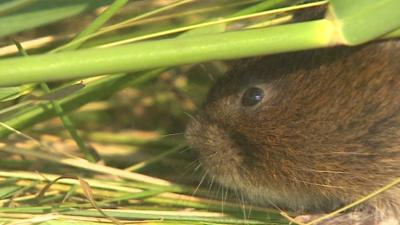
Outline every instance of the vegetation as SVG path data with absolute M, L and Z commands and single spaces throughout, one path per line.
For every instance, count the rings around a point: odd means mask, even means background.
M 3 0 L 0 5 L 0 135 L 3 139 L 0 145 L 0 224 L 179 224 L 288 224 L 289 212 L 250 206 L 240 194 L 232 193 L 205 177 L 195 156 L 185 145 L 183 134 L 186 123 L 195 112 L 212 82 L 226 71 L 229 66 L 220 60 L 343 44 L 350 45 L 360 44 L 378 37 L 395 37 L 399 35 L 400 19 L 400 3 L 396 0 L 375 1 L 371 0 L 354 0 L 350 6 L 343 0 L 322 1 L 280 0 L 244 0 L 240 1 L 222 0 L 150 0 L 146 1 L 110 0 Z M 329 6 L 327 18 L 301 23 L 291 23 L 295 13 Z M 379 27 L 371 31 L 368 26 Z

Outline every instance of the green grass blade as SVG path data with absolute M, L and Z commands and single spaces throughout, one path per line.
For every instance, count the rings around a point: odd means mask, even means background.
M 129 25 L 129 23 L 143 19 L 165 11 L 183 4 L 186 4 L 193 1 L 194 0 L 184 0 L 165 6 L 137 16 L 117 24 L 112 25 L 105 27 L 99 31 L 95 33 L 91 32 L 84 32 L 86 33 L 80 35 L 70 42 L 51 51 L 53 52 L 57 52 L 65 49 L 69 49 L 72 46 L 79 45 L 88 40 L 95 37 L 108 32 L 113 31 L 124 26 Z M 112 14 L 115 13 L 118 8 L 121 7 L 125 0 L 119 1 L 121 2 L 116 1 L 105 13 L 104 17 L 108 17 Z M 101 20 L 100 18 L 97 19 Z M 94 31 L 94 29 L 91 30 Z
M 400 28 L 400 1 L 396 0 L 354 0 L 350 2 L 347 0 L 331 0 L 330 4 L 328 17 L 336 24 L 339 33 L 337 38 L 337 42 L 349 45 L 354 45 L 363 43 L 381 36 L 394 30 Z
M 270 9 L 279 4 L 286 1 L 282 0 L 266 0 L 253 6 L 247 8 L 236 13 L 232 15 L 231 16 L 231 17 L 240 16 L 257 12 Z
M 93 33 L 99 29 L 102 26 L 116 13 L 125 5 L 128 3 L 128 0 L 117 0 L 111 5 L 99 16 L 83 31 L 72 40 L 63 50 L 71 50 L 79 48 L 80 46 L 86 39 L 82 39 L 85 37 Z
M 33 87 L 33 85 L 21 85 L 23 86 L 12 87 L 8 87 L 0 88 L 0 102 L 3 102 L 13 100 L 18 98 L 32 91 Z
M 151 72 L 145 73 L 133 79 L 131 75 L 116 75 L 100 79 L 87 85 L 85 88 L 78 92 L 59 101 L 60 104 L 66 113 L 77 108 L 89 102 L 106 98 L 127 85 L 134 84 L 139 84 L 155 77 L 161 72 L 159 71 L 153 71 Z M 39 122 L 56 116 L 56 115 L 50 103 L 38 105 L 21 110 L 19 113 L 13 115 L 4 122 L 15 129 L 23 129 Z M 0 137 L 5 137 L 12 132 L 0 125 Z
M 13 34 L 25 30 L 47 24 L 69 17 L 76 15 L 83 12 L 100 6 L 105 4 L 109 2 L 109 0 L 93 0 L 85 1 L 63 0 L 41 0 L 35 2 L 27 7 L 17 11 L 10 15 L 0 17 L 0 37 L 3 36 Z
M 4 16 L 5 14 L 9 14 L 17 10 L 28 6 L 38 0 L 14 0 L 12 1 L 7 1 L 0 4 L 0 16 Z

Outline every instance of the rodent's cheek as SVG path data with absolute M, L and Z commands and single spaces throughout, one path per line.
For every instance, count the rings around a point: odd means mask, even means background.
M 245 172 L 242 167 L 243 161 L 242 153 L 236 143 L 224 128 L 215 123 L 210 122 L 202 118 L 197 118 L 190 122 L 186 130 L 185 135 L 188 143 L 198 154 L 201 160 L 201 162 L 205 170 L 211 177 L 215 177 L 219 182 L 225 185 L 231 185 L 242 180 Z

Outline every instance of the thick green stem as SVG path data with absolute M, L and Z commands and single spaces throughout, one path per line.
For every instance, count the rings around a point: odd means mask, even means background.
M 353 45 L 361 44 L 381 36 L 387 33 L 391 32 L 400 27 L 400 0 L 352 0 L 351 3 L 347 0 L 331 0 L 328 15 L 328 19 L 331 19 L 333 23 L 337 26 L 337 39 L 340 44 Z
M 35 82 L 39 82 L 69 79 L 76 79 L 110 73 L 115 73 L 141 70 L 202 62 L 207 61 L 239 58 L 259 55 L 329 46 L 333 30 L 331 22 L 323 19 L 309 22 L 242 31 L 187 38 L 181 38 L 139 43 L 118 47 L 103 49 L 92 49 L 46 55 L 34 56 L 27 58 L 20 58 L 8 59 L 0 61 L 0 86 L 7 86 Z

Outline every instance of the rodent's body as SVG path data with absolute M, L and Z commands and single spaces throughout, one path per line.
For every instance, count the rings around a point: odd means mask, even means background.
M 270 204 L 304 213 L 316 213 L 329 211 L 358 199 L 400 177 L 400 41 L 388 41 L 356 47 L 339 47 L 283 54 L 243 60 L 224 78 L 211 89 L 205 105 L 195 120 L 189 124 L 186 134 L 189 143 L 198 153 L 205 169 L 222 184 L 245 194 L 255 202 L 266 205 Z M 340 221 L 350 221 L 349 224 L 400 224 L 400 186 L 398 185 L 372 199 L 354 211 L 336 218 L 332 223 L 336 225 Z M 256 87 L 263 92 L 262 101 L 249 107 L 242 104 L 243 92 L 252 87 Z M 369 209 L 364 219 L 361 211 Z

